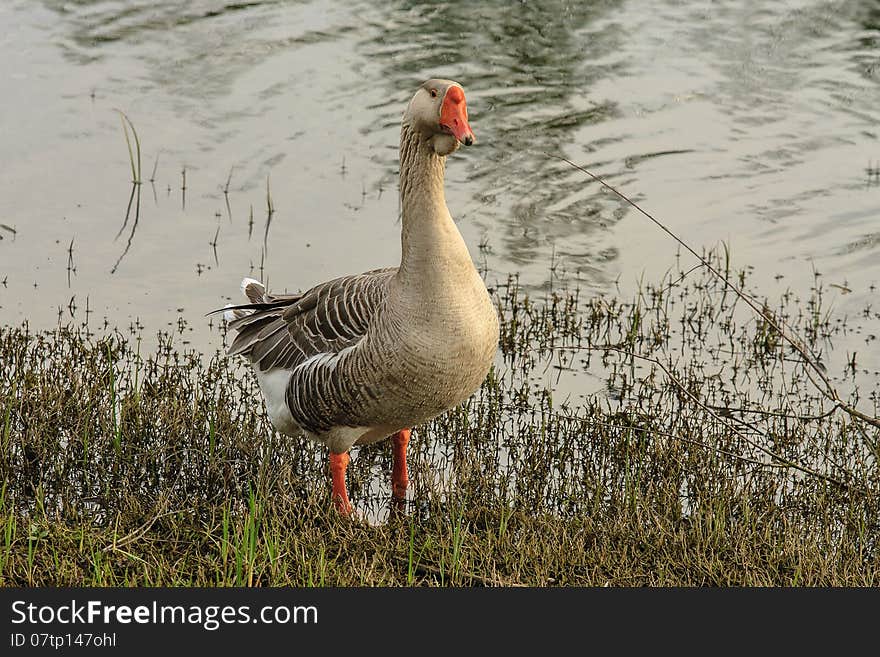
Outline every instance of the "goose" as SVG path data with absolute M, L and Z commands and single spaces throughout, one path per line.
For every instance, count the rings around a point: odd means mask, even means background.
M 401 214 L 401 256 L 399 266 L 339 277 L 297 294 L 271 294 L 260 281 L 245 277 L 240 286 L 248 302 L 223 308 L 230 329 L 236 333 L 227 353 L 246 357 L 253 368 L 273 427 L 287 436 L 304 436 L 328 447 L 332 498 L 337 511 L 346 516 L 352 513 L 345 480 L 351 447 L 392 438 L 392 500 L 403 506 L 409 481 L 406 454 L 412 428 L 436 417 L 463 402 L 479 388 L 494 361 L 499 335 L 498 316 L 485 284 L 446 205 L 444 191 L 445 157 L 476 141 L 469 124 L 464 88 L 454 80 L 430 79 L 417 88 L 402 117 L 399 150 L 399 187 Z

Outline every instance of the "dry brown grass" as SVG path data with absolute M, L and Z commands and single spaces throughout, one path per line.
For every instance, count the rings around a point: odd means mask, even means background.
M 812 386 L 806 368 L 767 323 L 738 307 L 717 280 L 698 271 L 648 286 L 629 304 L 612 298 L 580 299 L 577 292 L 558 291 L 535 301 L 510 280 L 495 291 L 503 321 L 502 358 L 482 388 L 468 403 L 415 432 L 410 449 L 412 496 L 405 514 L 388 513 L 390 452 L 384 444 L 358 450 L 349 469 L 349 493 L 362 518 L 349 522 L 332 512 L 324 452 L 316 446 L 274 434 L 258 402 L 256 382 L 243 363 L 176 348 L 171 334 L 149 355 L 140 356 L 137 336 L 114 331 L 93 335 L 82 325 L 35 333 L 25 327 L 0 327 L 0 582 L 4 585 L 371 585 L 877 585 L 880 581 L 880 496 L 877 427 L 843 412 Z M 766 310 L 801 334 L 811 349 L 832 350 L 836 325 L 815 292 L 803 302 L 789 296 Z M 605 393 L 562 402 L 533 381 L 547 368 L 564 376 L 587 370 L 605 379 Z M 846 399 L 854 404 L 877 399 L 862 383 Z

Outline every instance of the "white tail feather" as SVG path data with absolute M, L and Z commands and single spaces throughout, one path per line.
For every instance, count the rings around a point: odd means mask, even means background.
M 254 284 L 262 288 L 263 286 L 262 282 L 252 278 L 244 277 L 241 282 L 240 288 L 243 295 L 247 296 L 246 291 L 247 285 Z
M 238 309 L 229 309 L 235 306 L 232 304 L 227 304 L 223 307 L 230 310 L 225 310 L 223 316 L 226 322 L 230 322 L 236 319 L 239 319 L 246 316 L 253 311 L 248 310 Z

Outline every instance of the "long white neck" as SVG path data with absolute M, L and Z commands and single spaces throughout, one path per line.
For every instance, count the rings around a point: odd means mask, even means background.
M 407 286 L 415 285 L 423 289 L 454 285 L 458 280 L 471 274 L 474 270 L 473 262 L 462 237 L 451 217 L 445 202 L 444 189 L 445 156 L 436 155 L 430 142 L 404 122 L 401 130 L 400 149 L 400 196 L 402 212 L 402 254 L 398 277 L 399 281 Z

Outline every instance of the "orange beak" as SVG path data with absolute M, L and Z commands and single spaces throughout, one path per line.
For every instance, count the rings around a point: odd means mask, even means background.
M 467 108 L 463 90 L 457 86 L 450 86 L 446 93 L 442 104 L 439 123 L 440 127 L 452 134 L 459 142 L 469 146 L 475 142 L 475 137 L 468 123 Z

